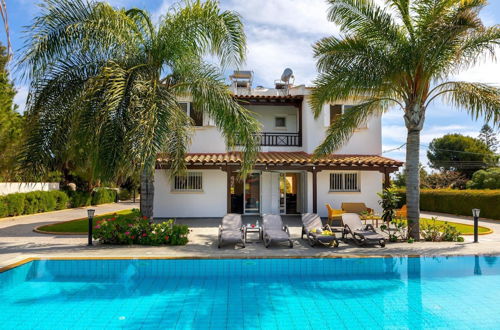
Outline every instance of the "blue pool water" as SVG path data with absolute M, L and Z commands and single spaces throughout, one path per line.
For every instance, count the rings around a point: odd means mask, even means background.
M 210 260 L 50 260 L 34 261 L 0 274 L 0 329 L 235 329 L 406 329 L 450 328 L 459 329 L 500 329 L 500 257 L 468 257 L 335 259 L 254 259 Z

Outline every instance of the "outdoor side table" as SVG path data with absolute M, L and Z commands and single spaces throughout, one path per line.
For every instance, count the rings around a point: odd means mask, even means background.
M 262 228 L 259 226 L 251 227 L 245 226 L 244 229 L 244 235 L 245 243 L 249 242 L 248 241 L 248 235 L 249 233 L 254 236 L 257 234 L 257 239 L 252 239 L 252 241 L 259 242 L 262 240 Z

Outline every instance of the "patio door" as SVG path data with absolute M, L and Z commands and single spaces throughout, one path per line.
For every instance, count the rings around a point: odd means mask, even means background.
M 244 214 L 259 214 L 261 205 L 260 198 L 260 185 L 261 177 L 260 173 L 252 173 L 247 176 L 245 181 L 244 200 Z
M 301 173 L 291 172 L 284 173 L 280 173 L 279 180 L 279 206 L 280 214 L 296 214 L 300 213 L 300 208 L 301 200 L 299 199 L 300 195 L 299 193 Z

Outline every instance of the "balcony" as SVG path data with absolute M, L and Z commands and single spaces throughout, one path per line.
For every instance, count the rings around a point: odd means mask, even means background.
M 256 136 L 261 147 L 262 146 L 279 146 L 298 147 L 302 147 L 302 137 L 300 132 L 296 133 L 264 132 L 257 135 Z

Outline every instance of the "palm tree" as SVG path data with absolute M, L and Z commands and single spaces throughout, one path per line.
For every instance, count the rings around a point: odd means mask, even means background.
M 357 100 L 358 104 L 347 112 L 329 127 L 324 141 L 314 152 L 318 156 L 334 152 L 349 138 L 355 128 L 370 116 L 384 112 L 390 105 L 401 108 L 407 131 L 406 154 L 408 219 L 412 238 L 419 239 L 419 157 L 420 133 L 423 127 L 426 113 L 432 101 L 440 98 L 458 108 L 462 108 L 475 118 L 482 116 L 498 124 L 500 120 L 500 89 L 490 85 L 451 80 L 452 75 L 477 63 L 487 55 L 494 57 L 495 48 L 500 42 L 500 26 L 485 27 L 479 17 L 480 10 L 487 4 L 487 0 L 386 0 L 387 6 L 382 7 L 369 0 L 329 0 L 328 19 L 340 26 L 341 35 L 324 38 L 313 45 L 319 74 L 315 82 L 317 86 L 313 93 L 311 103 L 317 117 L 321 113 L 322 104 L 339 100 Z
M 22 165 L 36 175 L 44 174 L 49 169 L 71 163 L 86 170 L 89 177 L 98 180 L 110 180 L 141 170 L 141 210 L 145 216 L 152 217 L 153 174 L 158 153 L 165 153 L 170 158 L 172 173 L 178 173 L 184 169 L 184 158 L 192 131 L 192 122 L 177 101 L 179 97 L 190 96 L 197 112 L 201 111 L 213 120 L 224 136 L 230 149 L 238 142 L 243 144 L 244 158 L 243 173 L 250 168 L 258 150 L 257 141 L 252 137 L 261 128 L 249 111 L 236 103 L 221 76 L 221 70 L 229 65 L 237 65 L 244 59 L 246 48 L 245 36 L 240 16 L 234 12 L 221 10 L 216 0 L 198 1 L 186 0 L 183 4 L 174 6 L 155 25 L 146 11 L 135 9 L 115 9 L 106 3 L 81 0 L 46 0 L 41 6 L 41 13 L 28 28 L 27 43 L 19 63 L 30 86 L 27 107 L 29 122 L 27 142 Z M 220 69 L 204 60 L 208 55 L 220 59 Z

